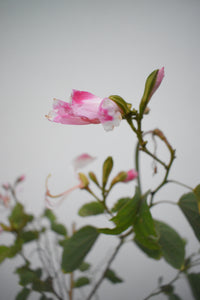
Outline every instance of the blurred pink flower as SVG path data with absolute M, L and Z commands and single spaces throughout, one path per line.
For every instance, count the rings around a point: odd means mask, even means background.
M 25 180 L 25 175 L 22 175 L 20 176 L 16 179 L 15 184 L 17 184 Z
M 72 163 L 73 163 L 73 165 L 75 172 L 78 169 L 80 169 L 86 166 L 92 162 L 96 159 L 96 157 L 92 157 L 92 156 L 86 153 L 83 154 L 78 156 L 74 159 Z
M 46 190 L 45 197 L 46 205 L 48 208 L 52 208 L 57 206 L 60 205 L 65 198 L 69 194 L 73 191 L 77 189 L 82 189 L 86 187 L 86 183 L 84 182 L 83 175 L 82 177 L 80 173 L 78 175 L 79 184 L 78 184 L 73 187 L 72 187 L 61 193 L 56 195 L 52 195 L 48 187 L 48 182 L 51 175 L 48 175 L 48 176 L 46 180 Z M 77 170 L 86 166 L 92 162 L 95 158 L 90 155 L 86 153 L 83 154 L 77 157 L 73 160 L 73 165 L 76 172 L 77 172 Z M 54 202 L 51 201 L 51 199 L 58 199 L 58 201 Z
M 122 118 L 121 111 L 115 102 L 108 98 L 103 99 L 96 96 L 88 92 L 84 91 L 73 90 L 71 96 L 71 101 L 68 103 L 58 99 L 54 99 L 53 108 L 46 117 L 51 121 L 63 124 L 82 125 L 93 124 L 97 124 L 101 123 L 106 131 L 112 130 L 115 126 L 119 126 L 120 122 Z
M 136 170 L 134 169 L 130 169 L 132 170 L 127 171 L 127 177 L 122 181 L 124 182 L 128 182 L 132 180 L 133 180 L 138 177 L 138 174 Z
M 2 201 L 4 206 L 7 207 L 9 206 L 10 198 L 10 197 L 7 193 L 4 195 L 0 194 L 0 201 Z

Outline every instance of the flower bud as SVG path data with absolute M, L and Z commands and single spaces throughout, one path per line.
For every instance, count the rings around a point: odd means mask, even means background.
M 111 187 L 117 183 L 120 182 L 128 182 L 134 180 L 138 175 L 137 171 L 136 171 L 133 169 L 130 170 L 126 172 L 124 171 L 119 172 L 116 177 L 115 176 L 111 183 Z
M 130 170 L 127 172 L 126 171 L 127 176 L 123 182 L 128 182 L 134 180 L 136 177 L 137 179 L 138 174 L 136 170 L 132 169 Z
M 105 187 L 108 180 L 108 179 L 113 167 L 113 161 L 112 157 L 108 157 L 105 161 L 103 165 L 103 174 L 102 178 L 103 188 Z
M 98 186 L 99 186 L 99 183 L 95 174 L 93 173 L 95 172 L 89 172 L 89 176 L 92 181 Z
M 86 175 L 82 173 L 78 173 L 79 178 L 81 183 L 81 187 L 79 188 L 83 189 L 87 188 L 89 184 L 89 181 Z

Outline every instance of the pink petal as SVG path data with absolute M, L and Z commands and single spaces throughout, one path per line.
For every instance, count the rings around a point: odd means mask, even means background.
M 50 113 L 46 116 L 48 119 L 49 120 L 57 123 L 66 124 L 79 125 L 83 125 L 90 124 L 91 123 L 89 119 L 84 117 L 74 115 L 70 104 L 61 100 L 55 99 L 54 98 L 53 109 L 53 110 L 49 112 Z
M 88 92 L 82 91 L 73 90 L 71 97 L 72 97 L 72 102 L 71 107 L 74 115 L 87 118 L 90 120 L 90 123 L 96 123 L 94 124 L 100 123 L 99 119 L 98 118 L 98 112 L 99 106 L 102 100 L 102 99 Z
M 128 171 L 127 172 L 127 176 L 125 180 L 122 182 L 128 182 L 135 179 L 136 177 L 137 179 L 138 174 L 136 170 L 132 169 Z
M 159 72 L 158 70 L 156 81 L 151 93 L 151 96 L 150 97 L 153 95 L 160 85 L 164 77 L 164 68 L 163 66 L 160 70 L 159 68 Z
M 90 154 L 85 153 L 77 157 L 73 160 L 73 164 L 75 171 L 78 169 L 82 168 L 86 166 L 95 160 L 96 158 L 89 155 Z
M 115 102 L 108 98 L 104 98 L 99 107 L 99 118 L 103 126 L 106 131 L 112 130 L 115 126 L 119 126 L 120 123 L 122 119 L 121 111 L 120 109 Z
M 98 98 L 99 99 L 101 99 L 97 97 L 91 93 L 85 91 L 81 91 L 73 89 L 72 92 L 71 96 L 73 104 L 75 103 L 79 103 L 79 104 L 85 101 L 93 99 L 94 100 Z

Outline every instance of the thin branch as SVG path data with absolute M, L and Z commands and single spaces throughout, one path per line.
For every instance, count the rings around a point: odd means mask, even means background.
M 121 239 L 120 242 L 116 248 L 113 254 L 110 258 L 104 271 L 96 284 L 86 299 L 86 300 L 90 300 L 95 293 L 97 289 L 98 289 L 102 282 L 105 277 L 105 275 L 110 266 L 115 258 L 122 245 L 123 245 L 124 239 Z

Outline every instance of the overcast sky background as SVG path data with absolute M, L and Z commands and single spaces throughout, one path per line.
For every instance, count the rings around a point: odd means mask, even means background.
M 0 161 L 0 182 L 13 182 L 18 175 L 25 174 L 26 180 L 19 190 L 19 195 L 29 211 L 39 215 L 44 205 L 44 184 L 47 174 L 52 173 L 50 184 L 53 192 L 59 192 L 77 183 L 72 173 L 71 162 L 76 155 L 86 152 L 98 158 L 87 170 L 94 170 L 101 177 L 101 164 L 108 155 L 112 155 L 115 163 L 113 174 L 133 167 L 133 156 L 136 139 L 125 122 L 111 132 L 105 132 L 101 125 L 77 126 L 69 126 L 52 123 L 44 118 L 51 108 L 53 97 L 68 101 L 72 89 L 89 91 L 103 98 L 113 94 L 118 94 L 137 108 L 143 93 L 146 77 L 155 69 L 165 66 L 165 77 L 159 89 L 153 97 L 150 106 L 151 111 L 144 121 L 144 131 L 158 127 L 162 129 L 177 152 L 177 157 L 170 177 L 194 187 L 200 183 L 199 162 L 200 145 L 199 138 L 200 127 L 199 112 L 200 108 L 199 89 L 200 67 L 199 59 L 200 47 L 199 35 L 200 21 L 200 2 L 196 0 L 145 0 L 102 1 L 90 0 L 61 0 L 57 1 L 49 0 L 0 0 L 0 27 L 1 37 L 0 60 L 1 103 L 0 130 L 1 134 Z M 157 262 L 149 259 L 130 243 L 122 249 L 113 267 L 126 282 L 114 287 L 105 281 L 99 293 L 100 299 L 135 300 L 143 299 L 147 295 L 157 286 L 157 278 L 164 273 L 166 280 L 173 278 L 176 271 L 161 260 Z M 163 204 L 153 210 L 153 215 L 175 227 L 182 236 L 191 241 L 187 248 L 188 253 L 197 250 L 198 244 L 193 234 L 179 210 L 172 206 Z M 86 220 L 76 216 L 78 206 L 92 199 L 85 192 L 76 191 L 56 211 L 59 219 L 69 225 L 75 220 L 78 227 L 93 222 L 93 218 Z M 19 289 L 16 277 L 11 274 L 13 266 L 12 261 L 3 263 L 0 267 L 0 288 L 2 300 L 12 300 Z M 162 173 L 160 168 L 158 175 L 152 177 L 151 161 L 143 156 L 142 163 L 144 190 L 157 183 Z M 111 254 L 116 239 L 110 241 L 106 237 L 98 242 L 96 254 L 91 255 L 91 260 Z M 187 190 L 173 185 L 161 191 L 159 200 L 166 199 L 176 201 Z M 131 196 L 134 190 L 135 182 L 117 187 L 111 196 L 111 203 L 123 195 Z M 178 284 L 176 292 L 185 300 L 190 299 L 190 291 L 182 279 Z M 96 225 L 102 226 L 104 220 L 100 216 Z M 163 295 L 153 298 L 159 300 L 166 299 Z M 105 240 L 108 247 L 105 251 Z M 161 155 L 166 153 L 162 150 Z

